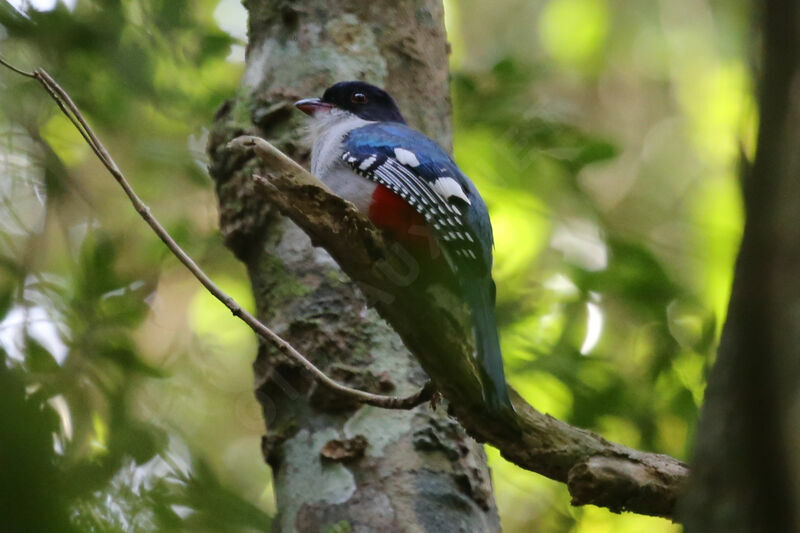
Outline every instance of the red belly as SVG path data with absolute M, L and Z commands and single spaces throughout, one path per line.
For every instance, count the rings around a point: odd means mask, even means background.
M 427 251 L 434 257 L 438 256 L 438 247 L 423 216 L 398 195 L 382 185 L 378 185 L 373 193 L 368 215 L 371 221 L 379 228 L 387 232 L 396 240 L 408 247 L 412 252 L 419 253 Z

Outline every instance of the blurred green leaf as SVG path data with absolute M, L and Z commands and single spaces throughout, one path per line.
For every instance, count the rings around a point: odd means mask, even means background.
M 6 316 L 11 307 L 13 303 L 14 289 L 12 285 L 8 284 L 9 285 L 0 285 L 0 320 Z
M 53 373 L 59 371 L 60 367 L 51 353 L 36 340 L 29 336 L 26 336 L 25 345 L 26 366 L 31 372 L 40 373 Z

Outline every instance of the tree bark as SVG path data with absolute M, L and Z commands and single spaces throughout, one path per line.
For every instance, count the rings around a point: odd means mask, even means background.
M 760 121 L 756 158 L 752 168 L 744 173 L 743 188 L 746 213 L 745 229 L 736 268 L 732 296 L 717 361 L 710 377 L 699 427 L 690 487 L 680 506 L 686 532 L 795 532 L 800 524 L 800 353 L 800 31 L 800 3 L 795 0 L 769 0 L 755 5 L 762 15 L 762 72 L 759 101 Z
M 247 64 L 238 96 L 221 107 L 208 145 L 220 204 L 220 225 L 226 244 L 248 268 L 259 316 L 338 381 L 366 390 L 404 395 L 423 385 L 426 376 L 395 334 L 366 304 L 361 293 L 324 250 L 313 247 L 306 234 L 253 192 L 252 175 L 258 163 L 223 149 L 228 140 L 245 133 L 267 138 L 298 161 L 306 160 L 309 152 L 302 133 L 303 118 L 291 105 L 298 98 L 320 95 L 326 86 L 345 79 L 361 79 L 390 88 L 411 124 L 449 147 L 450 141 L 447 54 L 441 0 L 301 0 L 289 3 L 254 0 L 244 2 L 250 14 Z M 499 522 L 483 449 L 441 411 L 423 405 L 411 411 L 389 411 L 350 404 L 316 386 L 302 370 L 267 344 L 261 343 L 254 367 L 257 397 L 262 406 L 268 431 L 263 440 L 263 455 L 271 467 L 279 514 L 275 523 L 278 531 L 326 531 L 338 526 L 343 531 L 499 531 Z

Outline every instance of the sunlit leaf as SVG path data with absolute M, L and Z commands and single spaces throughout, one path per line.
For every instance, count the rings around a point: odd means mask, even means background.
M 573 67 L 586 68 L 598 55 L 608 32 L 609 18 L 608 9 L 604 0 L 549 0 L 542 13 L 539 27 L 542 43 L 547 50 L 556 60 Z

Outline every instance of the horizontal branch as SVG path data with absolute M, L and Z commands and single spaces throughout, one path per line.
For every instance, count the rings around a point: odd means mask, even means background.
M 54 100 L 61 110 L 84 138 L 97 157 L 122 188 L 135 209 L 169 249 L 213 296 L 227 307 L 233 315 L 245 322 L 253 331 L 308 371 L 319 383 L 337 393 L 350 398 L 357 402 L 389 409 L 410 409 L 431 399 L 433 395 L 433 388 L 429 383 L 408 397 L 383 396 L 355 389 L 341 384 L 330 378 L 290 344 L 238 304 L 234 299 L 221 290 L 177 243 L 155 217 L 151 213 L 149 208 L 137 195 L 118 166 L 65 90 L 44 69 L 37 69 L 31 73 L 20 70 L 0 58 L 0 64 L 21 75 L 37 80 Z
M 406 274 L 413 265 L 398 247 L 385 239 L 380 231 L 348 202 L 331 193 L 325 185 L 269 143 L 256 137 L 244 136 L 229 142 L 229 150 L 252 150 L 267 171 L 255 178 L 261 192 L 310 236 L 313 243 L 326 249 L 351 279 L 358 283 L 368 300 L 395 330 L 431 378 L 436 388 L 448 400 L 450 410 L 473 437 L 496 447 L 506 459 L 522 467 L 567 484 L 574 505 L 592 504 L 606 507 L 616 512 L 628 511 L 649 515 L 670 517 L 688 476 L 688 467 L 670 456 L 638 451 L 608 441 L 593 433 L 570 425 L 539 412 L 511 389 L 511 398 L 519 417 L 519 428 L 509 427 L 485 411 L 479 374 L 474 362 L 471 329 L 468 311 L 449 288 Z

